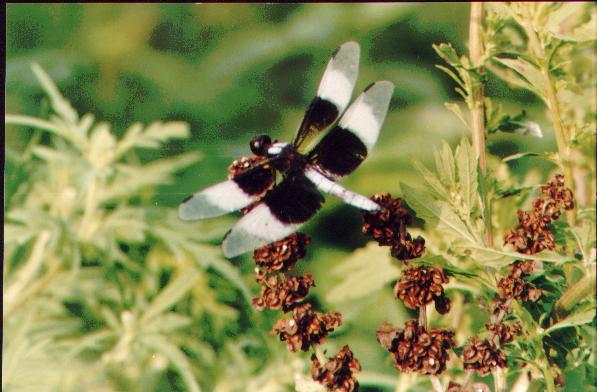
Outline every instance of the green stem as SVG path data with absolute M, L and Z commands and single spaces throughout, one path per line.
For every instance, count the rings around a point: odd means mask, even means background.
M 527 15 L 524 21 L 523 27 L 529 40 L 529 46 L 539 65 L 547 89 L 546 104 L 550 113 L 554 127 L 560 164 L 564 172 L 566 186 L 575 191 L 575 187 L 570 157 L 570 149 L 568 143 L 568 136 L 563 126 L 556 92 L 553 79 L 549 69 L 550 65 L 545 52 L 543 43 L 533 26 L 532 15 Z M 576 217 L 574 211 L 567 211 L 567 218 L 570 225 L 574 226 L 576 222 Z
M 554 317 L 556 321 L 566 316 L 582 299 L 591 295 L 596 291 L 596 274 L 594 268 L 589 275 L 584 277 L 571 287 L 567 289 L 565 293 L 560 298 L 556 303 L 554 307 Z
M 471 117 L 471 123 L 473 147 L 479 163 L 480 170 L 482 175 L 486 176 L 488 172 L 485 139 L 484 116 L 484 89 L 483 82 L 479 80 L 471 80 L 471 93 L 469 105 Z M 483 76 L 484 70 L 482 66 L 483 56 L 482 31 L 483 9 L 483 2 L 473 2 L 471 5 L 469 28 L 469 56 L 473 67 L 477 67 L 479 74 Z M 493 246 L 493 230 L 491 222 L 491 207 L 490 198 L 486 197 L 481 197 L 481 201 L 485 224 L 485 245 L 489 247 Z

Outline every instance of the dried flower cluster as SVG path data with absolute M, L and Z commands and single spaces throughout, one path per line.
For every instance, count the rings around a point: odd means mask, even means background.
M 253 303 L 258 310 L 263 310 L 264 308 L 275 309 L 281 309 L 285 312 L 292 310 L 298 303 L 302 302 L 308 293 L 310 287 L 314 286 L 314 282 L 311 275 L 301 276 L 285 276 L 284 274 L 274 275 L 269 275 L 264 271 L 258 271 L 256 281 L 261 284 L 261 292 L 260 296 L 253 299 Z
M 566 210 L 570 210 L 574 208 L 573 192 L 569 189 L 564 187 L 564 177 L 558 174 L 554 180 L 549 182 L 540 188 L 541 196 L 534 200 L 532 211 L 528 212 L 520 210 L 517 212 L 519 224 L 515 229 L 509 231 L 504 238 L 505 244 L 511 244 L 518 252 L 526 254 L 535 254 L 547 249 L 552 251 L 555 247 L 555 238 L 549 227 L 552 222 L 560 217 L 562 209 Z
M 326 364 L 322 365 L 315 355 L 311 355 L 312 367 L 311 372 L 313 379 L 319 382 L 331 391 L 342 392 L 358 391 L 359 385 L 353 374 L 361 370 L 361 366 L 358 360 L 354 357 L 352 352 L 348 346 L 344 346 L 334 357 L 329 360 Z
M 429 374 L 438 374 L 442 372 L 446 369 L 446 363 L 448 359 L 448 350 L 452 348 L 454 344 L 453 339 L 454 332 L 432 328 L 429 330 L 419 325 L 416 320 L 410 320 L 406 322 L 404 329 L 395 328 L 388 324 L 384 324 L 377 332 L 377 339 L 384 348 L 391 352 L 393 357 L 396 368 L 401 371 L 408 372 L 414 371 Z
M 486 328 L 489 332 L 489 338 L 485 339 L 473 338 L 463 351 L 464 368 L 475 370 L 482 375 L 488 374 L 493 369 L 497 367 L 506 367 L 507 363 L 505 354 L 501 347 L 505 344 L 513 341 L 513 336 L 522 332 L 519 324 L 507 325 L 501 320 L 510 312 L 510 304 L 512 300 L 529 301 L 537 301 L 542 295 L 542 291 L 526 279 L 532 274 L 536 266 L 536 262 L 532 260 L 518 260 L 510 265 L 510 273 L 498 281 L 498 295 L 491 305 L 492 309 L 491 322 L 487 324 Z M 549 182 L 540 188 L 541 195 L 532 202 L 533 208 L 530 212 L 517 211 L 519 225 L 505 234 L 503 243 L 513 245 L 516 251 L 529 255 L 535 254 L 547 249 L 551 250 L 555 248 L 555 238 L 550 229 L 551 223 L 560 217 L 562 209 L 569 210 L 574 208 L 573 194 L 571 190 L 564 187 L 564 177 L 558 174 L 554 180 Z
M 272 333 L 279 334 L 281 340 L 286 342 L 290 351 L 294 352 L 299 350 L 308 351 L 314 345 L 322 343 L 326 338 L 328 334 L 341 325 L 341 314 L 337 312 L 330 312 L 326 313 L 314 312 L 310 303 L 305 303 L 294 308 L 292 317 L 278 320 L 274 326 Z
M 389 193 L 375 194 L 371 199 L 382 207 L 379 211 L 363 211 L 363 233 L 370 235 L 378 242 L 380 246 L 391 246 L 391 252 L 393 257 L 403 261 L 421 257 L 425 249 L 425 242 L 423 238 L 419 236 L 413 240 L 411 236 L 406 229 L 408 225 L 412 223 L 412 218 L 400 198 L 393 199 Z
M 285 238 L 255 250 L 253 257 L 256 264 L 256 280 L 261 286 L 260 296 L 253 298 L 253 305 L 259 310 L 270 309 L 281 310 L 285 313 L 292 311 L 292 317 L 278 320 L 270 333 L 279 335 L 280 341 L 285 341 L 290 352 L 307 351 L 323 342 L 332 331 L 341 325 L 341 314 L 337 312 L 329 312 L 325 313 L 313 311 L 311 303 L 303 303 L 309 291 L 315 284 L 312 275 L 292 276 L 284 274 L 293 268 L 297 261 L 305 257 L 307 246 L 311 241 L 309 237 L 302 233 L 294 233 Z M 354 374 L 362 368 L 346 345 L 334 358 L 324 364 L 312 359 L 312 375 L 314 380 L 319 382 L 332 391 L 352 392 L 358 390 L 358 383 Z M 240 173 L 249 165 L 260 162 L 259 157 L 235 161 L 231 167 L 231 172 Z
M 401 276 L 394 289 L 395 295 L 404 302 L 405 306 L 411 309 L 416 309 L 435 301 L 436 310 L 441 314 L 446 314 L 450 308 L 450 300 L 445 296 L 442 284 L 448 283 L 448 278 L 444 271 L 440 268 L 434 267 L 420 267 L 418 268 L 410 268 L 403 271 Z
M 465 347 L 462 356 L 464 364 L 464 368 L 468 370 L 475 370 L 482 376 L 487 374 L 497 367 L 504 368 L 507 366 L 507 362 L 505 354 L 491 339 L 484 339 L 482 340 L 474 336 L 471 340 L 470 344 Z
M 516 299 L 524 301 L 537 301 L 540 297 L 542 293 L 540 289 L 536 288 L 532 283 L 525 279 L 527 277 L 532 273 L 534 265 L 533 260 L 527 260 L 525 261 L 516 261 L 511 266 L 511 273 L 498 282 L 499 295 L 502 300 L 511 299 Z
M 417 320 L 410 320 L 405 323 L 404 329 L 396 328 L 389 324 L 384 324 L 377 330 L 377 339 L 382 346 L 391 353 L 397 370 L 408 372 L 416 372 L 433 375 L 439 374 L 445 370 L 450 350 L 453 346 L 453 332 L 434 328 L 428 329 L 425 316 L 423 317 L 421 326 Z M 372 199 L 382 207 L 379 211 L 363 212 L 363 232 L 371 236 L 382 246 L 391 246 L 391 256 L 407 263 L 411 260 L 422 256 L 425 249 L 425 240 L 420 236 L 413 240 L 407 230 L 407 226 L 412 223 L 412 218 L 400 199 L 393 199 L 389 193 L 373 195 Z M 441 268 L 429 266 L 405 268 L 394 288 L 395 296 L 404 302 L 406 307 L 424 312 L 427 305 L 433 302 L 439 313 L 447 313 L 450 308 L 450 301 L 445 295 L 443 285 L 448 283 L 448 277 Z
M 253 258 L 258 267 L 263 268 L 271 273 L 279 271 L 286 271 L 292 269 L 297 261 L 306 256 L 306 248 L 311 242 L 310 238 L 306 235 L 302 233 L 294 233 L 284 239 L 267 245 L 254 251 Z

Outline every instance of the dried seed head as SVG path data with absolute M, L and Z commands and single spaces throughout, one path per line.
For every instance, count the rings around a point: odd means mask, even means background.
M 253 303 L 258 310 L 262 310 L 266 307 L 270 309 L 281 309 L 286 313 L 298 305 L 307 295 L 310 288 L 315 285 L 311 275 L 301 276 L 286 276 L 281 273 L 278 275 L 272 275 L 258 274 L 256 281 L 261 284 L 261 291 L 260 296 L 253 299 Z
M 344 346 L 339 352 L 324 365 L 321 364 L 315 355 L 311 355 L 312 366 L 311 373 L 314 380 L 324 385 L 327 390 L 341 392 L 349 392 L 358 391 L 359 385 L 354 374 L 362 369 L 358 360 L 354 356 L 348 346 Z
M 416 320 L 410 320 L 406 322 L 404 329 L 394 328 L 388 324 L 384 324 L 377 332 L 377 336 L 378 340 L 382 346 L 392 353 L 395 365 L 398 370 L 408 372 L 413 371 L 426 374 L 439 374 L 446 369 L 446 363 L 448 359 L 448 352 L 454 345 L 453 340 L 454 332 L 432 328 L 428 332 L 424 327 L 419 326 Z
M 309 237 L 302 233 L 294 233 L 283 239 L 267 245 L 254 251 L 253 259 L 258 266 L 264 268 L 269 272 L 286 271 L 293 268 L 296 261 L 306 256 L 306 247 L 311 241 Z
M 428 266 L 409 268 L 404 270 L 399 280 L 394 287 L 394 291 L 397 298 L 401 299 L 408 308 L 415 309 L 430 303 L 436 300 L 436 308 L 440 311 L 448 312 L 450 305 L 450 301 L 445 296 L 442 284 L 448 283 L 448 277 L 441 268 Z
M 482 376 L 489 374 L 494 369 L 498 367 L 503 368 L 507 367 L 507 361 L 504 352 L 489 340 L 485 339 L 481 341 L 478 337 L 473 337 L 468 345 L 464 349 L 462 355 L 465 370 L 475 370 Z
M 519 226 L 507 232 L 504 238 L 504 244 L 510 244 L 519 252 L 527 254 L 535 254 L 547 249 L 552 250 L 556 247 L 555 238 L 550 229 L 551 223 L 560 217 L 562 209 L 569 210 L 574 208 L 573 194 L 571 190 L 564 187 L 564 176 L 558 175 L 555 179 L 540 188 L 541 196 L 534 200 L 533 205 L 533 210 L 529 212 L 520 211 L 522 210 L 517 211 Z
M 308 351 L 311 346 L 322 343 L 326 338 L 328 334 L 341 325 L 341 314 L 337 312 L 320 313 L 312 311 L 312 305 L 308 303 L 296 306 L 293 310 L 293 317 L 288 319 L 281 319 L 277 321 L 271 333 L 279 335 L 281 341 L 286 341 L 288 347 L 291 352 L 299 350 Z
M 520 324 L 516 323 L 509 325 L 502 323 L 488 323 L 485 328 L 498 338 L 500 345 L 504 345 L 513 341 L 513 335 L 519 335 L 521 332 L 521 328 Z
M 405 261 L 421 257 L 425 250 L 425 240 L 420 236 L 419 236 L 413 240 L 412 239 L 409 233 L 405 233 L 405 235 L 401 236 L 399 240 L 392 244 L 391 253 L 392 256 L 400 260 Z
M 413 221 L 407 209 L 402 206 L 402 199 L 399 198 L 393 199 L 389 193 L 374 194 L 371 199 L 382 207 L 380 210 L 372 211 L 365 211 L 362 213 L 364 222 L 363 231 L 365 234 L 370 235 L 381 245 L 392 245 L 405 229 Z

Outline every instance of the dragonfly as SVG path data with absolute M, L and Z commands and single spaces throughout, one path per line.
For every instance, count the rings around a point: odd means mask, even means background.
M 325 69 L 315 97 L 309 105 L 291 143 L 273 140 L 267 135 L 256 136 L 249 143 L 250 149 L 255 156 L 260 158 L 259 162 L 226 180 L 196 192 L 182 201 L 178 209 L 179 218 L 188 221 L 210 218 L 245 209 L 249 210 L 224 237 L 222 248 L 225 257 L 231 258 L 283 239 L 297 230 L 320 210 L 324 201 L 322 193 L 332 195 L 357 208 L 368 211 L 379 210 L 380 206 L 369 198 L 349 190 L 338 184 L 339 180 L 353 172 L 364 160 L 376 142 L 394 90 L 393 82 L 383 80 L 372 83 L 349 105 L 358 74 L 360 51 L 358 43 L 351 41 L 343 44 L 334 52 Z M 272 174 L 276 179 L 278 173 L 281 181 L 271 180 Z

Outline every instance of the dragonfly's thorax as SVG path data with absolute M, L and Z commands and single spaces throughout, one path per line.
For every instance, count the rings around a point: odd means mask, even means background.
M 297 171 L 303 171 L 307 163 L 307 157 L 298 152 L 294 145 L 282 142 L 274 142 L 268 150 L 268 155 L 271 159 L 271 163 L 279 172 L 286 173 Z

